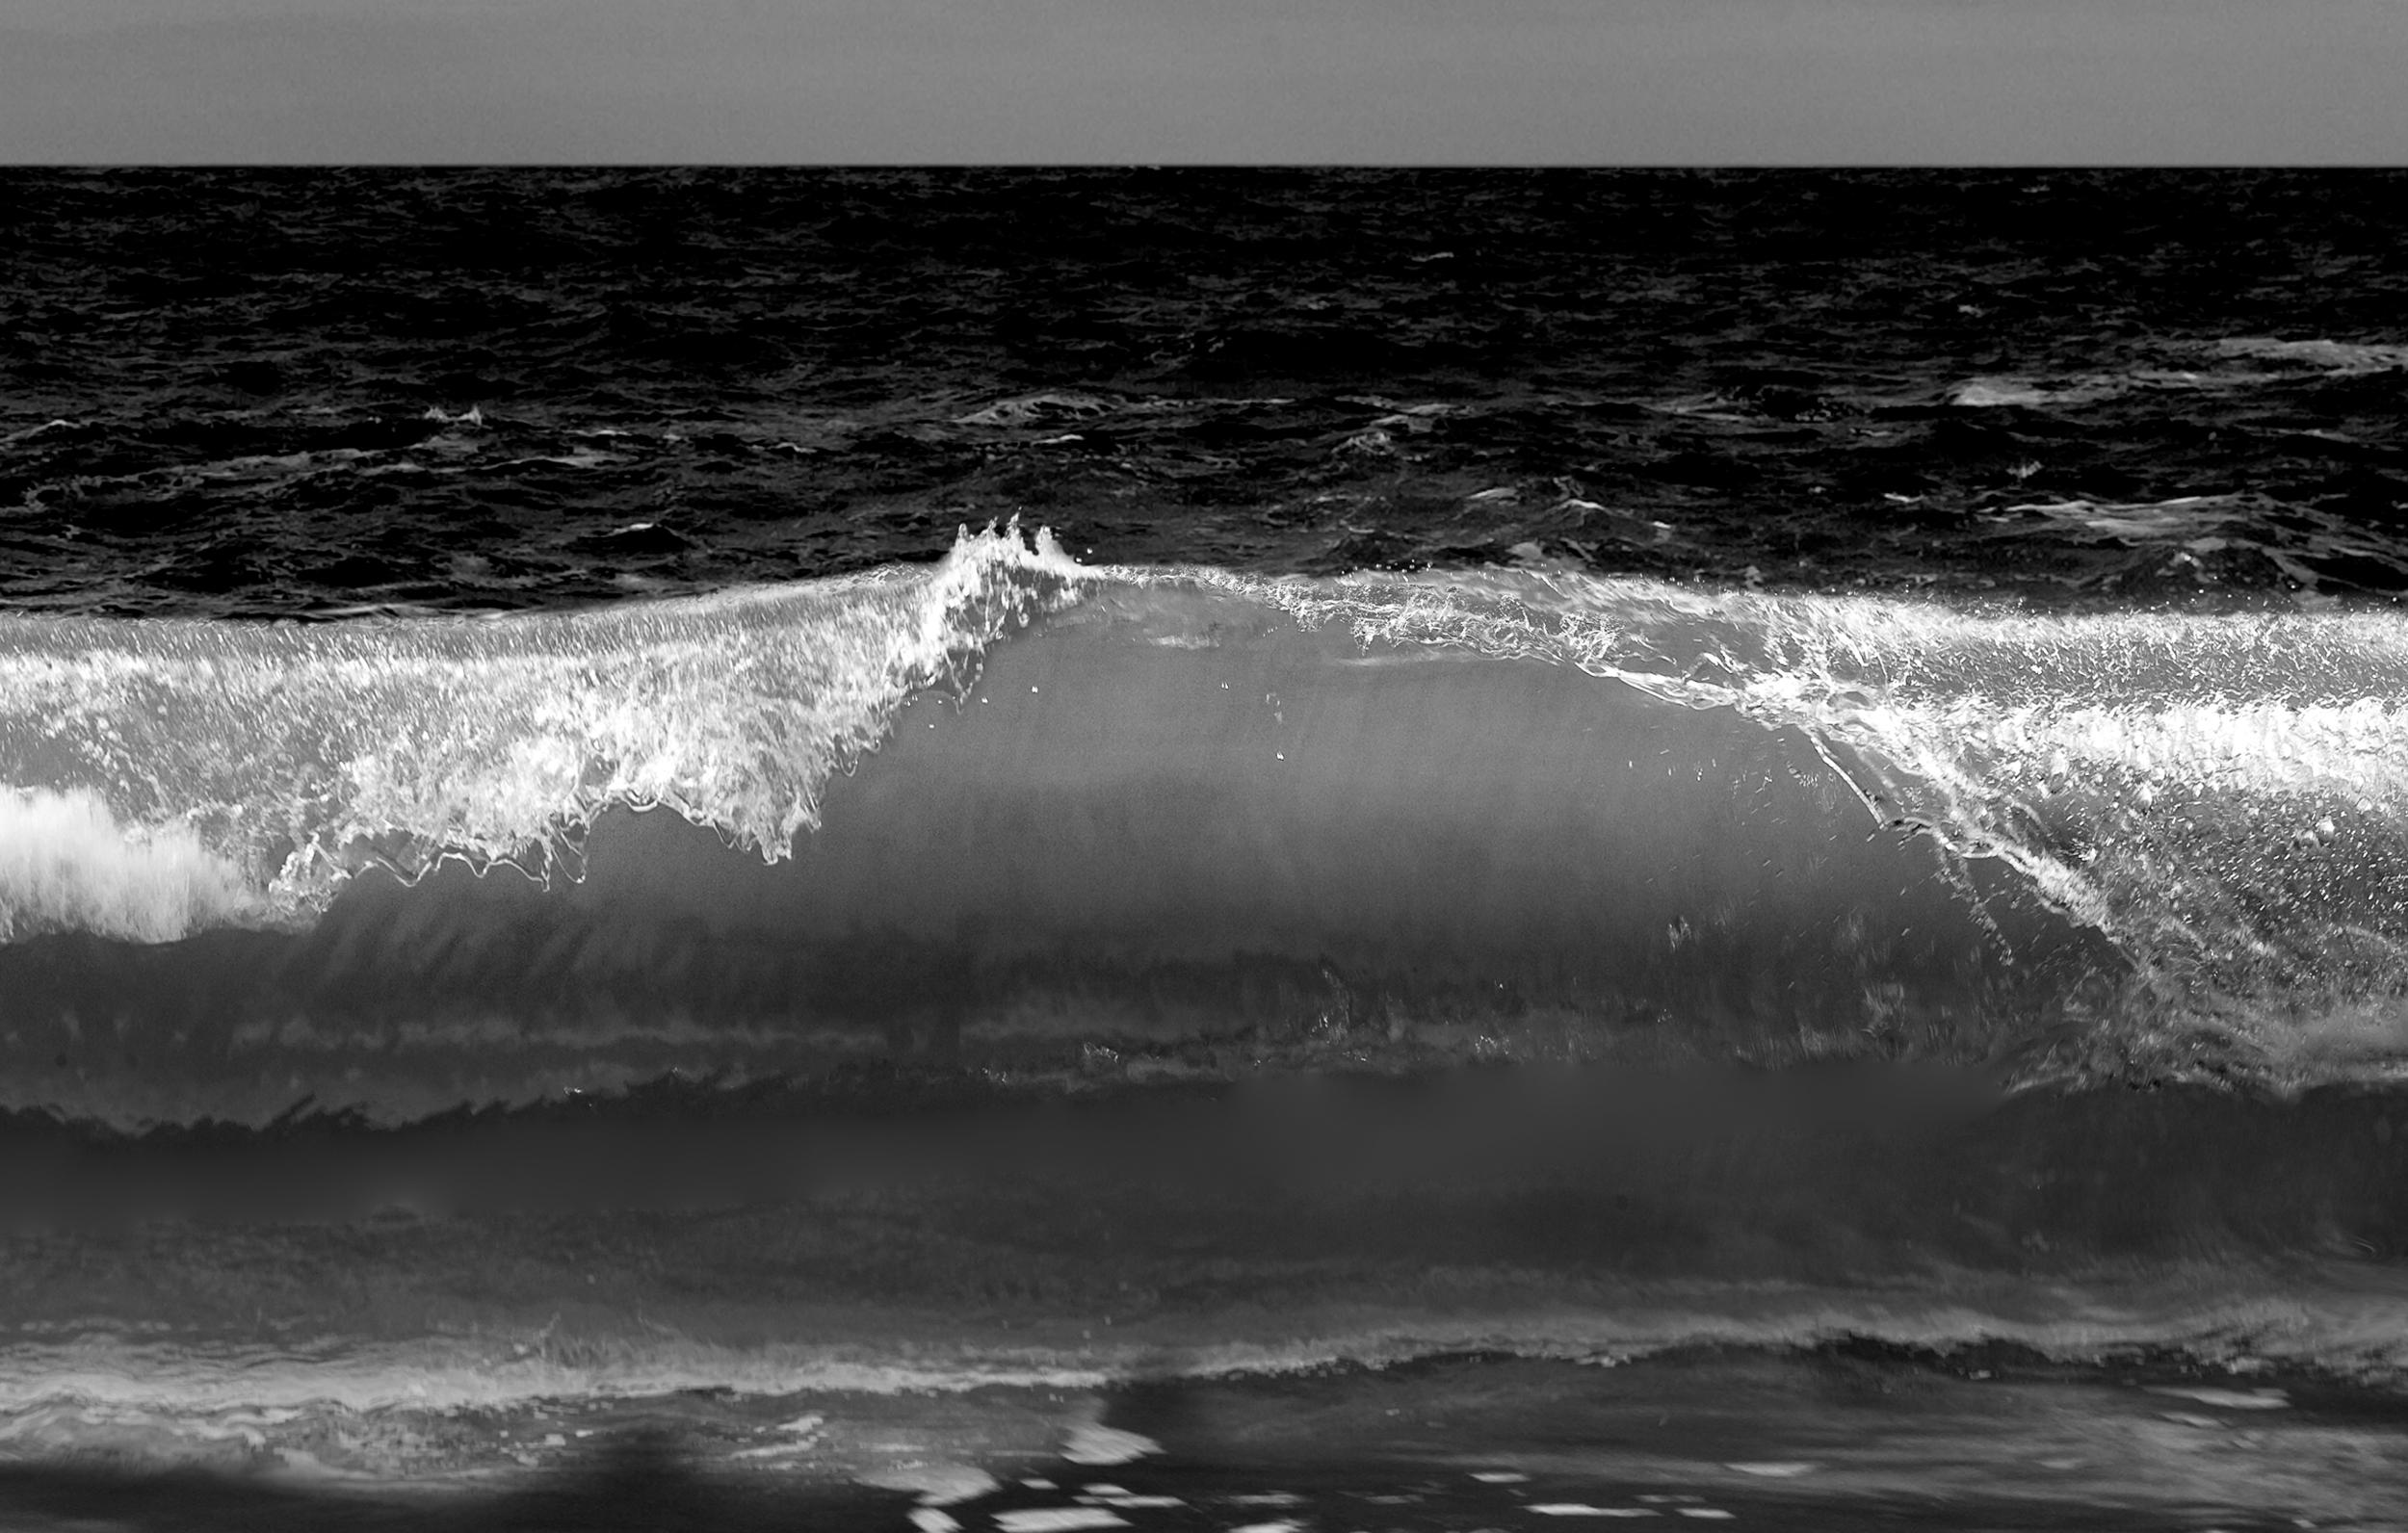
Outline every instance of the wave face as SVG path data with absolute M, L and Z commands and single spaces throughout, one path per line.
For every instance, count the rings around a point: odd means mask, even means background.
M 2007 1070 L 2012 1078 L 2215 1075 L 2295 1083 L 2386 1078 L 2401 1053 L 2403 632 L 2390 615 L 2032 614 L 1887 598 L 1722 593 L 1552 571 L 1274 580 L 1210 568 L 1086 568 L 1015 533 L 986 533 L 935 567 L 546 617 L 285 626 L 10 619 L 0 757 L 7 765 L 0 1001 L 9 1103 L 124 1120 L 273 1116 L 302 1096 L 388 1117 L 683 1072 L 787 1075 L 886 1057 L 1034 1074 L 1221 1073 L 1275 1060 L 1934 1058 Z
M 1282 590 L 1304 615 L 1344 619 L 1362 633 L 1545 656 L 1689 708 L 1719 709 L 1811 739 L 1883 824 L 1928 833 L 1956 864 L 1999 861 L 2049 906 L 2111 942 L 2140 982 L 2130 999 L 2221 1015 L 2255 1044 L 2300 1061 L 2327 1047 L 2387 1055 L 2408 1041 L 2395 1008 L 2401 926 L 2403 683 L 2408 683 L 2408 632 L 2387 611 L 2287 617 L 2155 612 L 2040 615 L 1874 598 L 1695 594 L 1645 582 L 1546 581 L 1547 596 L 1534 604 L 1491 582 L 1453 582 L 1471 599 Z
M 2203 1447 L 2245 1448 L 2216 1498 L 2302 1516 L 2397 1501 L 2405 1211 L 2395 1192 L 2408 1157 L 2398 1098 L 2341 1089 L 2276 1103 L 2206 1088 L 1999 1094 L 1958 1073 L 1888 1067 L 1774 1073 L 1498 1069 L 1392 1078 L 1296 1078 L 895 1111 L 891 1101 L 798 1111 L 777 1094 L 666 1089 L 367 1131 L 321 1119 L 248 1133 L 222 1125 L 111 1138 L 75 1126 L 0 1120 L 0 1253 L 10 1267 L 10 1336 L 0 1343 L 0 1458 L 339 1473 L 353 1490 L 533 1469 L 558 1475 L 647 1433 L 709 1471 L 846 1476 L 932 1459 L 1034 1474 L 1098 1416 L 1186 1462 L 1259 1464 L 1264 1446 L 1219 1436 L 1192 1408 L 1222 1388 L 1289 1402 L 1295 1449 L 1346 1453 L 1327 1410 L 1368 1390 L 1372 1420 L 1421 1436 L 1448 1399 L 1527 1400 L 1535 1359 L 1630 1398 L 1627 1430 L 1584 1426 L 1581 1451 L 1638 1448 L 1640 1464 L 1589 1461 L 1585 1477 L 1672 1481 L 1737 1459 L 1834 1465 L 1838 1442 L 1864 1446 L 1901 1499 L 1935 1473 L 2022 1498 L 2035 1459 L 2096 1456 L 2077 1494 L 2196 1508 Z M 1981 1390 L 1981 1457 L 1924 1419 L 1937 1390 Z M 1498 1427 L 1502 1447 L 1560 1448 L 1565 1404 Z M 1660 1371 L 1737 1372 L 1717 1412 Z M 1400 1423 L 1383 1415 L 1433 1370 L 1456 1377 Z M 1660 1430 L 1686 1410 L 1704 1442 Z M 0 1494 L 31 1490 L 18 1462 Z

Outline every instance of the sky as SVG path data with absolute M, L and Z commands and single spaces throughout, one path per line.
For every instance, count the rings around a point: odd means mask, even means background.
M 1724 164 L 2408 164 L 2408 0 L 0 0 L 0 163 L 450 162 Z

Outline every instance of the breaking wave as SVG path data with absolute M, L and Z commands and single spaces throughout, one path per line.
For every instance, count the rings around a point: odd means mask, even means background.
M 542 872 L 575 854 L 576 836 L 607 806 L 667 807 L 774 862 L 818 819 L 822 785 L 877 741 L 904 698 L 956 678 L 987 643 L 1051 604 L 1080 573 L 1046 535 L 966 534 L 940 565 L 584 612 L 313 625 L 0 616 L 0 777 L 13 796 L 0 812 L 0 932 L 14 935 L 69 927 L 157 942 L 219 924 L 300 924 L 318 914 L 353 871 L 379 865 L 414 877 L 443 856 Z
M 897 1049 L 1015 1068 L 1296 1037 L 1373 1055 L 2018 1059 L 2026 1071 L 2387 1079 L 2408 1056 L 2408 628 L 2385 611 L 2048 613 L 1882 597 L 1721 591 L 1547 570 L 1277 579 L 1198 567 L 1092 568 L 1013 532 L 970 535 L 937 567 L 547 616 L 280 626 L 9 618 L 0 668 L 1 1020 L 22 1038 L 13 1101 L 104 1111 L 118 1055 L 209 1045 L 208 1065 L 155 1063 L 190 1111 L 213 1070 L 249 1078 L 247 1114 L 304 1080 L 401 1109 L 642 1078 L 673 1066 L 772 1074 Z M 114 1016 L 121 1049 L 78 1019 Z

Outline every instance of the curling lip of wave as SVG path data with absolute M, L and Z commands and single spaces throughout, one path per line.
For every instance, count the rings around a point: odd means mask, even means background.
M 1764 724 L 1801 728 L 1880 821 L 1928 832 L 1959 857 L 2001 858 L 2063 914 L 2108 936 L 2149 975 L 2195 978 L 2225 999 L 2283 1000 L 2321 1010 L 2377 1005 L 2360 1020 L 2408 1052 L 2408 1026 L 2381 1008 L 2408 926 L 2388 913 L 2408 906 L 2408 631 L 2395 614 L 2374 610 L 2281 615 L 2137 612 L 2059 615 L 1878 597 L 1699 591 L 1644 580 L 1522 572 L 1423 578 L 1359 574 L 1332 581 L 1165 570 L 1151 578 L 1191 580 L 1271 603 L 1309 625 L 1343 624 L 1364 642 L 1466 649 L 1571 665 L 1688 709 L 1730 708 Z
M 1016 530 L 963 537 L 940 565 L 573 613 L 287 627 L 25 617 L 0 619 L 0 779 L 44 809 L 50 831 L 20 839 L 0 924 L 16 933 L 70 924 L 159 941 L 217 921 L 296 925 L 316 915 L 357 868 L 380 863 L 411 879 L 444 857 L 574 872 L 577 837 L 606 806 L 668 807 L 775 862 L 817 821 L 825 779 L 880 741 L 894 711 L 916 691 L 964 678 L 987 644 L 1087 578 L 1044 532 L 1026 543 Z

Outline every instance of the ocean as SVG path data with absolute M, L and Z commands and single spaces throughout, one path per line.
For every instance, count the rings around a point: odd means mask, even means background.
M 0 198 L 0 1519 L 21 1527 L 1205 1529 L 1348 1533 L 1716 1521 L 1792 1529 L 2408 1528 L 2408 175 L 2287 171 L 1128 170 L 6 170 Z

